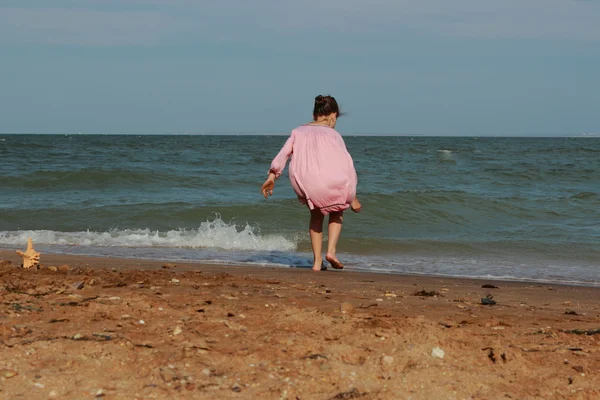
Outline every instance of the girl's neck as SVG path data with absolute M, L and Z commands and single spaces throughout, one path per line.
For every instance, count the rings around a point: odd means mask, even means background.
M 321 119 L 315 120 L 309 123 L 308 125 L 315 125 L 329 127 L 331 128 L 331 121 L 328 119 L 325 118 Z

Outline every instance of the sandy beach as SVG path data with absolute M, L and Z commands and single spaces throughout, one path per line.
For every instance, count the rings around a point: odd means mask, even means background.
M 169 398 L 364 399 L 600 399 L 600 288 L 525 283 L 359 273 L 346 270 L 314 273 L 310 270 L 179 263 L 175 265 L 143 260 L 42 255 L 43 269 L 20 269 L 20 258 L 12 251 L 0 251 L 0 287 L 0 399 L 164 399 Z M 496 305 L 481 304 L 484 298 L 492 298 Z

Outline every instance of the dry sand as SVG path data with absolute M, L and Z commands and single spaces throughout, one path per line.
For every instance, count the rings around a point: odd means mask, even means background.
M 149 261 L 42 255 L 43 270 L 25 270 L 16 266 L 20 259 L 14 252 L 0 252 L 0 260 L 8 260 L 0 268 L 0 399 L 207 399 L 226 398 L 307 399 L 600 399 L 600 288 L 358 273 L 345 270 L 316 273 L 302 269 L 282 269 L 186 264 L 162 268 L 163 263 Z M 481 299 L 491 293 L 497 305 L 481 305 Z M 53 271 L 47 266 L 70 265 L 69 271 Z M 431 296 L 416 291 L 437 291 Z M 500 288 L 481 288 L 490 283 Z

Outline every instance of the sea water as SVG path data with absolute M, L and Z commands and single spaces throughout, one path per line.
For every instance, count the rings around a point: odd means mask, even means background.
M 308 234 L 308 210 L 298 202 L 285 173 L 277 182 L 273 197 L 266 201 L 259 192 L 271 163 L 287 136 L 117 135 L 0 135 L 0 247 L 6 249 L 24 248 L 28 237 L 32 237 L 38 251 L 51 253 L 130 257 L 305 268 L 312 264 Z M 394 273 L 493 278 L 600 285 L 600 138 L 384 137 L 344 137 L 359 176 L 358 194 L 364 210 L 358 215 L 346 211 L 342 237 L 338 246 L 339 256 L 349 269 Z

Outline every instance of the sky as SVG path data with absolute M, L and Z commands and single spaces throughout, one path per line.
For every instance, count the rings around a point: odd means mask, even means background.
M 234 0 L 29 0 L 0 0 L 0 133 L 282 133 L 310 120 L 315 95 L 333 94 L 347 115 L 339 120 L 338 131 L 347 134 L 484 135 L 532 136 L 568 135 L 600 131 L 600 0 Z

